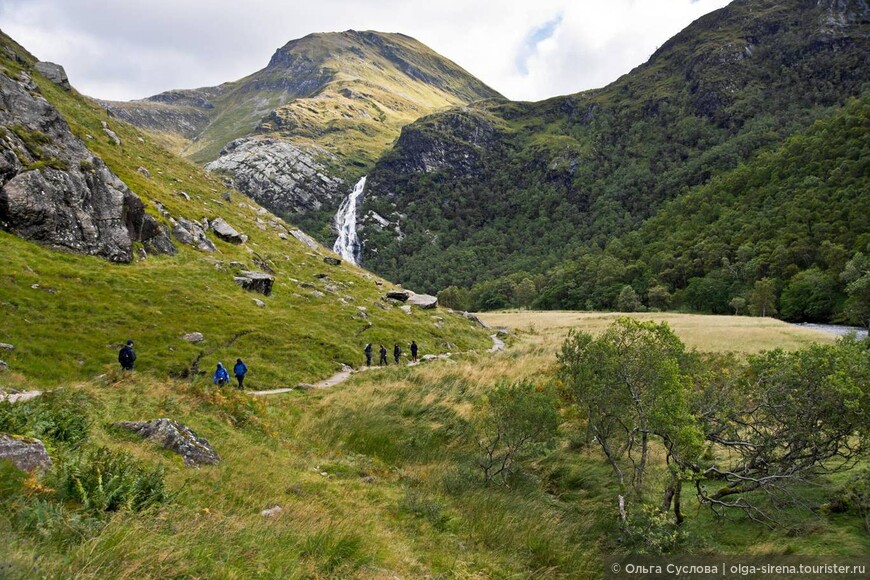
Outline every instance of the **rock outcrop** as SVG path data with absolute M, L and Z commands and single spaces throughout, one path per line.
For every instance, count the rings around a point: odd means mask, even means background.
M 329 175 L 326 162 L 335 157 L 324 149 L 318 147 L 306 148 L 284 141 L 269 138 L 247 137 L 232 141 L 222 149 L 218 158 L 206 165 L 207 170 L 231 173 L 235 187 L 260 203 L 276 211 L 292 213 L 321 209 L 324 205 L 337 205 L 337 200 L 344 195 L 345 181 Z
M 206 237 L 205 232 L 201 224 L 182 218 L 177 219 L 169 218 L 173 226 L 172 234 L 180 243 L 195 247 L 201 251 L 208 253 L 214 253 L 216 249 L 213 243 Z
M 125 422 L 117 422 L 116 426 L 133 432 L 165 448 L 181 455 L 185 463 L 189 466 L 197 466 L 205 464 L 216 464 L 220 462 L 220 457 L 207 440 L 197 436 L 195 432 L 179 422 L 166 418 L 159 418 L 151 421 Z
M 260 293 L 266 296 L 270 296 L 275 277 L 261 272 L 246 271 L 242 270 L 234 277 L 234 281 L 240 286 L 246 290 Z
M 433 309 L 437 307 L 438 303 L 437 297 L 426 294 L 418 294 L 414 293 L 408 298 L 407 303 L 411 305 L 416 306 L 422 309 Z
M 35 65 L 35 69 L 46 78 L 59 86 L 63 89 L 69 91 L 71 88 L 67 75 L 63 66 L 50 62 L 37 62 Z
M 236 244 L 240 244 L 247 240 L 245 237 L 231 226 L 222 218 L 216 218 L 210 223 L 211 228 L 219 238 L 229 243 Z
M 4 434 L 0 434 L 0 460 L 7 459 L 11 461 L 16 467 L 24 471 L 45 471 L 53 464 L 43 444 L 40 440 L 36 439 L 14 437 Z
M 0 135 L 0 228 L 22 237 L 48 246 L 103 257 L 114 262 L 129 262 L 133 259 L 132 243 L 141 240 L 154 251 L 169 251 L 171 243 L 155 219 L 141 211 L 142 203 L 117 176 L 76 137 L 58 111 L 38 93 L 38 88 L 23 71 L 16 80 L 0 72 L 0 127 L 4 127 Z

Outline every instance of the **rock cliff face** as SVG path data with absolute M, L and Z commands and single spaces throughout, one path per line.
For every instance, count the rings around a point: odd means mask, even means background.
M 141 240 L 149 251 L 174 252 L 166 229 L 145 213 L 143 204 L 136 195 L 74 136 L 58 111 L 43 98 L 27 72 L 20 71 L 15 79 L 0 71 L 0 228 L 30 240 L 54 247 L 103 257 L 111 261 L 128 262 L 133 258 L 132 243 Z
M 346 183 L 342 178 L 329 176 L 329 171 L 322 159 L 335 159 L 334 155 L 319 147 L 304 147 L 279 139 L 251 137 L 234 140 L 222 150 L 219 158 L 207 164 L 207 169 L 228 174 L 232 179 L 234 186 L 262 204 L 276 211 L 291 213 L 321 209 L 324 204 L 333 205 L 337 199 L 345 195 Z

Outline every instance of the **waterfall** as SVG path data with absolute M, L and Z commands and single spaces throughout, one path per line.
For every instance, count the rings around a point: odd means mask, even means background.
M 334 219 L 334 223 L 339 236 L 333 246 L 333 251 L 338 254 L 345 260 L 355 264 L 359 264 L 360 252 L 360 243 L 356 233 L 356 218 L 357 200 L 362 195 L 367 177 L 363 176 L 356 184 L 352 192 L 342 203 Z

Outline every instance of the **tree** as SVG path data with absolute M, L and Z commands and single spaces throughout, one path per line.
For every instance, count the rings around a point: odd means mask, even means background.
M 733 297 L 729 302 L 729 306 L 734 309 L 735 315 L 739 315 L 740 311 L 746 307 L 746 300 L 742 297 Z
M 523 308 L 529 307 L 535 299 L 537 295 L 537 290 L 534 282 L 529 278 L 524 278 L 521 281 L 513 285 L 512 290 L 513 302 L 515 306 Z
M 625 285 L 620 292 L 619 297 L 618 295 L 616 306 L 618 311 L 623 312 L 634 312 L 640 310 L 641 304 L 633 287 L 629 285 Z
M 709 395 L 695 398 L 705 406 L 694 408 L 694 414 L 702 420 L 706 440 L 726 450 L 717 461 L 697 468 L 700 476 L 696 482 L 699 500 L 715 509 L 734 508 L 743 510 L 752 518 L 770 524 L 776 521 L 773 515 L 762 510 L 757 503 L 759 492 L 778 496 L 773 505 L 780 505 L 789 499 L 794 486 L 824 474 L 848 469 L 861 459 L 870 429 L 870 356 L 864 343 L 853 339 L 844 339 L 834 345 L 815 345 L 790 354 L 777 350 L 752 357 L 748 368 L 741 379 L 731 383 L 723 382 L 710 391 L 716 400 L 711 404 Z
M 683 345 L 667 325 L 620 318 L 597 339 L 586 333 L 572 333 L 565 341 L 558 359 L 559 376 L 574 396 L 587 420 L 587 427 L 610 464 L 621 491 L 619 498 L 620 507 L 624 504 L 624 490 L 631 488 L 635 499 L 642 502 L 646 492 L 646 475 L 651 443 L 656 440 L 664 449 L 671 476 L 663 492 L 663 510 L 668 511 L 672 504 L 678 524 L 683 518 L 680 506 L 680 493 L 684 470 L 696 460 L 701 451 L 701 433 L 689 411 L 687 393 L 691 381 L 682 367 L 688 358 Z M 628 470 L 623 469 L 627 460 Z
M 470 292 L 466 289 L 455 286 L 450 286 L 438 292 L 437 296 L 439 304 L 452 309 L 465 311 L 471 308 Z
M 838 293 L 835 280 L 817 268 L 811 268 L 795 275 L 787 284 L 780 298 L 780 312 L 785 319 L 795 321 L 801 321 L 824 322 L 830 320 L 837 303 Z
M 756 281 L 752 292 L 750 296 L 750 309 L 754 315 L 765 317 L 769 314 L 771 315 L 776 314 L 776 279 L 766 278 Z
M 504 482 L 512 470 L 517 460 L 549 441 L 555 433 L 559 419 L 555 395 L 547 390 L 539 390 L 530 382 L 520 382 L 513 384 L 500 384 L 484 397 L 472 420 L 475 438 L 481 454 L 477 464 L 483 471 L 485 483 L 491 483 L 497 476 Z
M 870 251 L 867 255 L 859 251 L 846 265 L 840 277 L 846 285 L 847 300 L 844 311 L 850 322 L 852 322 L 870 330 Z
M 656 284 L 647 289 L 647 303 L 650 308 L 654 308 L 660 310 L 667 310 L 669 307 L 671 302 L 672 296 L 667 287 L 661 284 Z

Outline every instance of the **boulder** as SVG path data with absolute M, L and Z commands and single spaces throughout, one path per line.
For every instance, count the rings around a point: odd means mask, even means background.
M 141 166 L 137 168 L 137 172 L 147 178 L 148 178 L 152 177 L 150 173 L 145 167 Z
M 39 72 L 46 78 L 55 84 L 59 86 L 64 90 L 69 91 L 71 88 L 67 75 L 63 66 L 51 62 L 44 61 L 36 63 L 35 68 Z
M 43 444 L 40 440 L 36 439 L 13 437 L 5 434 L 0 434 L 0 460 L 4 459 L 8 459 L 19 469 L 30 472 L 35 470 L 41 472 L 46 470 L 53 464 Z
M 315 240 L 300 230 L 296 229 L 292 229 L 289 233 L 295 238 L 307 246 L 312 249 L 317 249 L 319 245 Z
M 425 294 L 413 294 L 408 298 L 407 302 L 422 309 L 433 309 L 437 307 L 438 302 L 437 297 Z
M 204 341 L 205 339 L 202 333 L 198 332 L 194 332 L 183 335 L 183 340 L 192 343 L 196 343 Z
M 220 458 L 217 453 L 206 440 L 197 436 L 195 432 L 179 422 L 166 418 L 160 418 L 149 421 L 130 422 L 126 421 L 115 423 L 116 426 L 133 432 L 165 448 L 181 455 L 186 465 L 191 466 L 197 466 L 205 464 L 216 464 L 220 462 Z
M 267 509 L 260 511 L 260 515 L 264 517 L 275 517 L 279 515 L 283 512 L 283 508 L 277 505 Z
M 55 248 L 102 257 L 115 262 L 130 262 L 133 258 L 133 242 L 141 240 L 128 230 L 128 216 L 136 210 L 129 204 L 138 199 L 116 175 L 109 170 L 100 158 L 93 155 L 82 140 L 75 136 L 59 112 L 46 99 L 28 89 L 30 81 L 17 81 L 0 72 L 0 127 L 16 127 L 17 131 L 7 131 L 0 141 L 0 228 L 20 237 Z M 33 170 L 33 164 L 42 164 L 40 170 Z
M 5 361 L 1 360 L 0 361 L 0 372 L 2 372 L 8 370 L 9 368 L 8 364 Z
M 115 144 L 119 146 L 121 145 L 121 141 L 115 132 L 110 129 L 105 121 L 102 121 L 101 123 L 104 131 L 107 135 Z
M 323 258 L 323 260 L 326 264 L 334 266 L 340 266 L 342 262 L 340 259 L 329 256 L 327 256 Z
M 217 218 L 211 221 L 211 228 L 219 238 L 229 243 L 236 244 L 240 244 L 245 241 L 244 236 L 230 226 L 223 218 Z
M 7 350 L 11 351 L 15 349 L 15 348 L 12 344 L 4 343 L 0 343 L 0 350 Z
M 387 298 L 404 302 L 410 298 L 413 293 L 407 290 L 392 290 L 387 292 L 386 297 Z
M 407 304 L 405 304 L 400 307 L 400 309 L 405 313 L 410 315 L 412 312 L 411 306 Z
M 181 243 L 193 246 L 207 253 L 213 253 L 217 250 L 214 245 L 206 236 L 201 224 L 180 217 L 177 222 L 171 220 L 174 225 L 172 232 L 173 236 Z
M 261 300 L 257 299 L 253 299 L 254 304 L 258 307 L 261 308 L 265 308 L 266 304 Z
M 266 296 L 270 296 L 275 279 L 273 276 L 263 273 L 242 270 L 238 275 L 234 277 L 234 281 L 240 286 L 246 290 L 258 292 Z
M 483 328 L 490 328 L 490 326 L 479 318 L 478 316 L 472 313 L 465 311 L 461 312 L 461 314 L 463 317 L 473 322 L 477 325 Z

